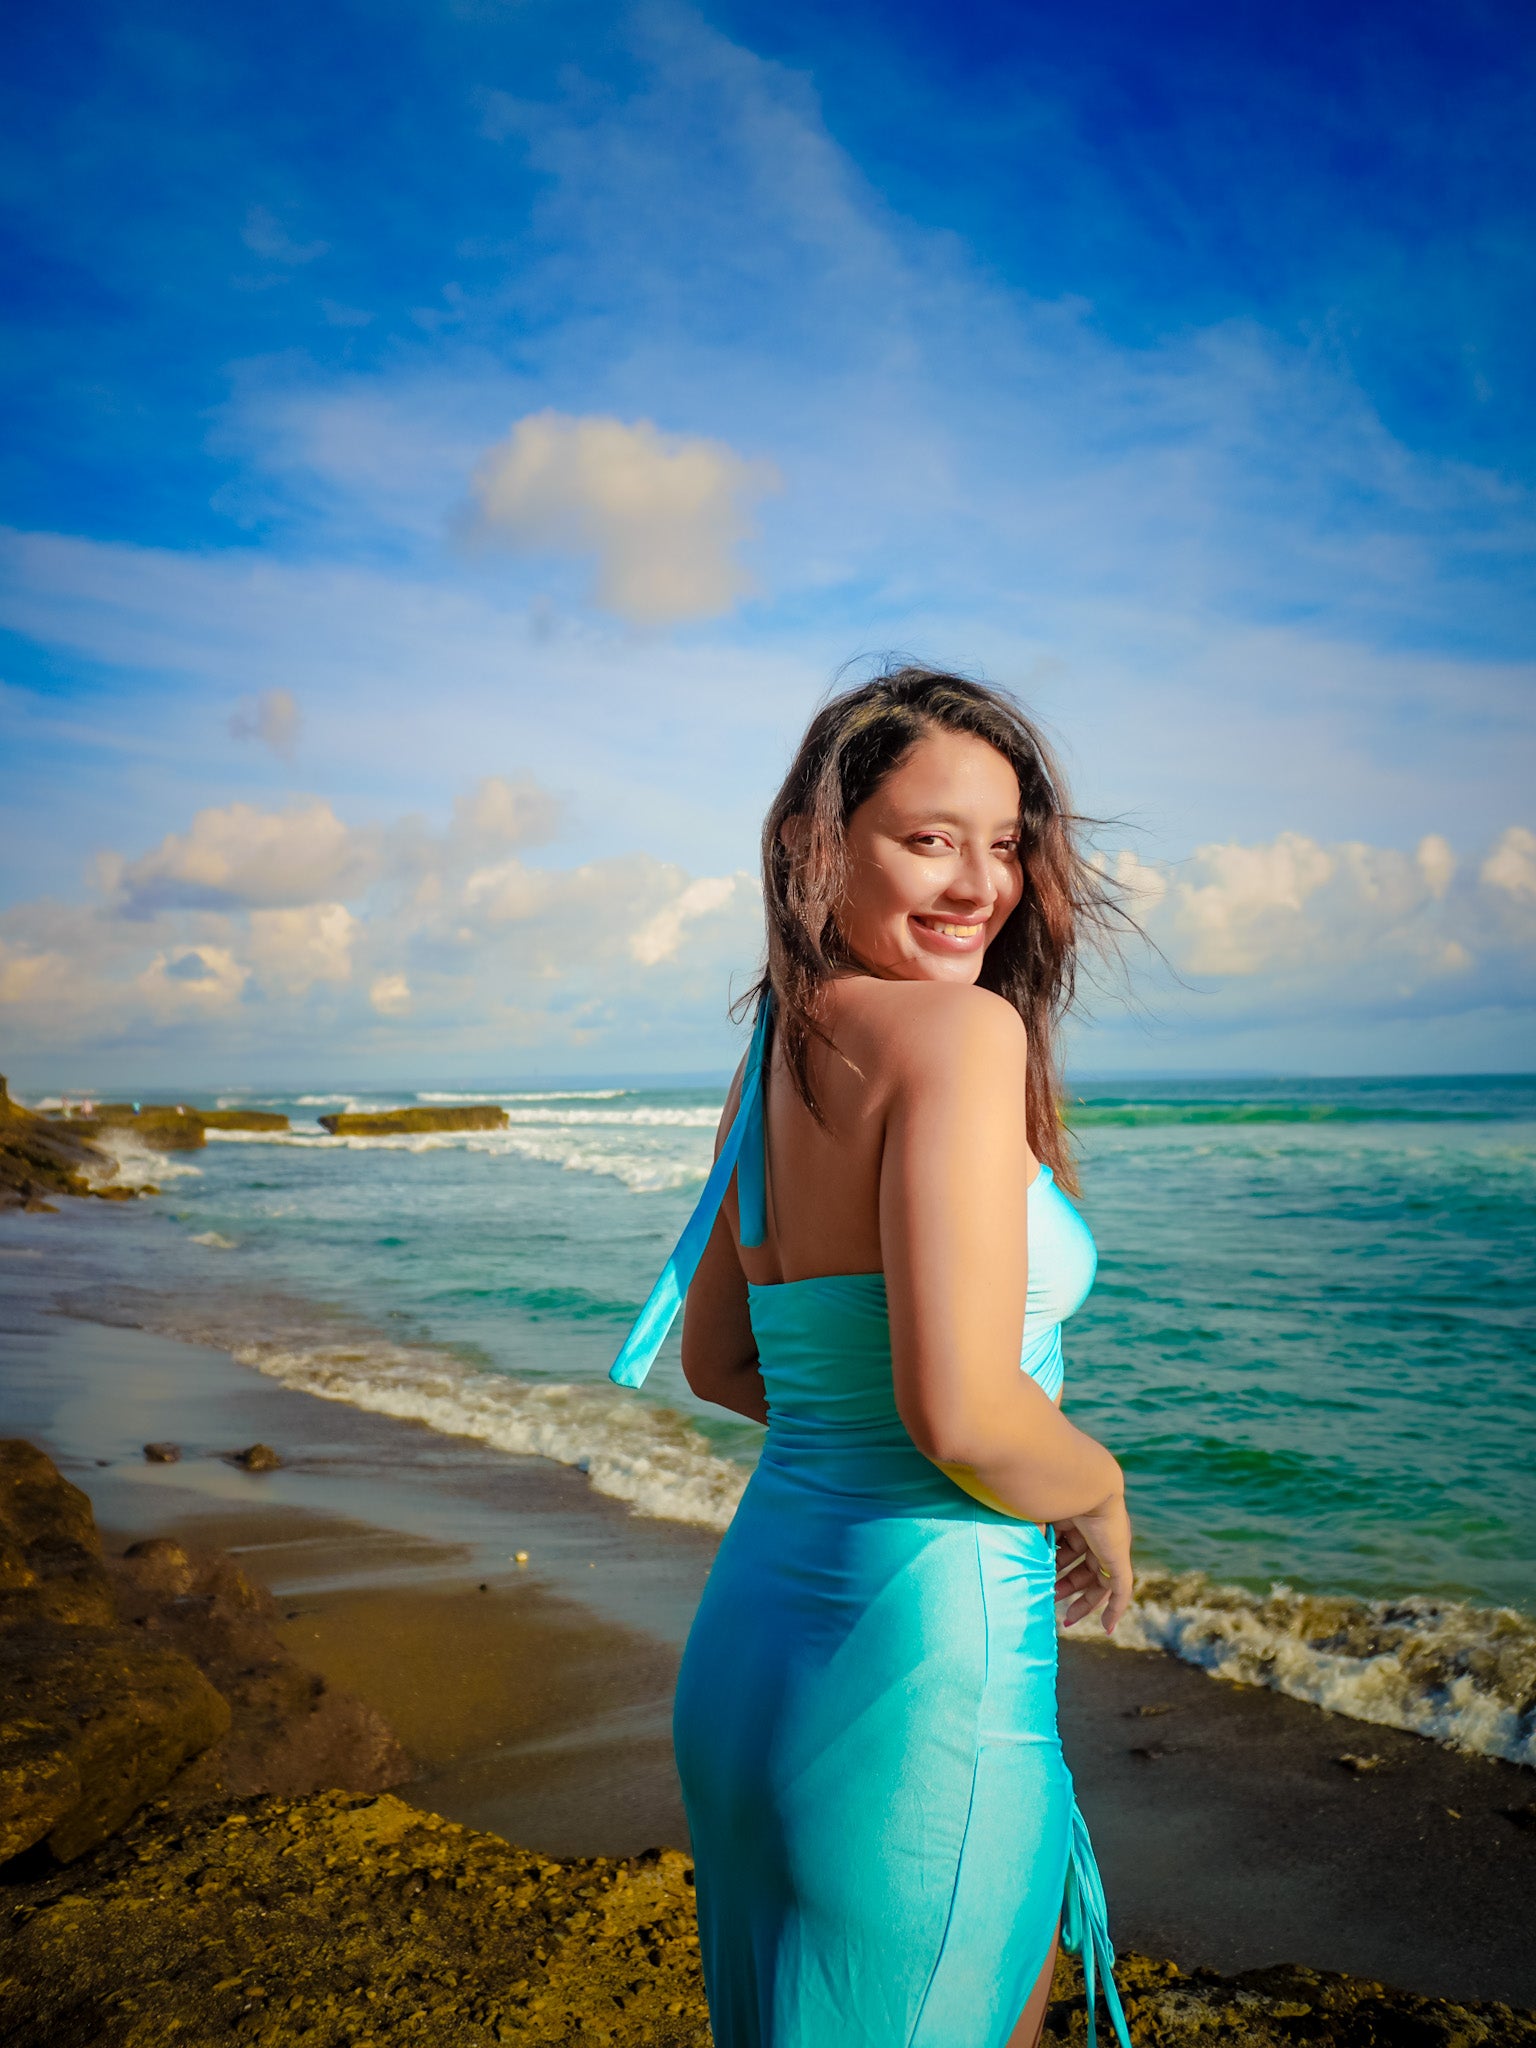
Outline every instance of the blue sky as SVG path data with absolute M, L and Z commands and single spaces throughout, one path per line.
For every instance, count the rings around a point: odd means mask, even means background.
M 898 647 L 1017 687 L 1061 738 L 1080 801 L 1183 981 L 1140 967 L 1135 1015 L 1107 1000 L 1073 1045 L 1080 1066 L 1362 1071 L 1529 1067 L 1536 932 L 1531 620 L 1536 22 L 1515 5 L 1408 7 L 614 5 L 456 0 L 456 5 L 56 7 L 21 25 L 5 91 L 6 407 L 0 517 L 0 713 L 11 770 L 0 847 L 0 1046 L 22 1086 L 701 1068 L 729 1059 L 724 993 L 756 953 L 755 825 L 806 714 L 844 661 Z

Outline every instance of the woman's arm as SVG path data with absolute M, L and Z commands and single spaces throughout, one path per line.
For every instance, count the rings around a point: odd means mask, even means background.
M 1122 1474 L 1110 1453 L 1068 1421 L 1019 1366 L 1027 1286 L 1027 1201 L 1030 1172 L 1025 1092 L 1027 1046 L 1021 1019 L 1005 1000 L 977 988 L 931 985 L 904 989 L 899 1030 L 891 1043 L 891 1079 L 880 1183 L 880 1230 L 891 1323 L 894 1383 L 899 1413 L 916 1446 L 936 1462 L 966 1467 L 1012 1513 L 1034 1522 L 1072 1521 L 1091 1542 L 1110 1574 L 1106 1625 L 1112 1626 L 1129 1597 L 1129 1533 L 1124 1521 Z
M 766 1400 L 750 1319 L 747 1290 L 732 1231 L 723 1210 L 717 1216 L 685 1300 L 681 1349 L 684 1375 L 691 1389 L 702 1399 L 766 1424 Z M 740 1075 L 730 1091 L 717 1135 L 716 1152 L 733 1122 L 739 1098 Z
M 749 1316 L 747 1289 L 729 1224 L 722 1212 L 717 1218 L 686 1298 L 682 1339 L 682 1365 L 689 1386 L 701 1398 L 764 1424 L 767 1420 L 767 1403 Z

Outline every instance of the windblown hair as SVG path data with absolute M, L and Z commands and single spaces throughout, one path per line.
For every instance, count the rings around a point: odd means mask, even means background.
M 895 667 L 830 699 L 814 717 L 764 824 L 762 850 L 767 936 L 767 970 L 747 999 L 773 992 L 776 1029 L 797 1091 L 818 1123 L 826 1121 L 808 1070 L 813 1039 L 832 1046 L 823 1021 L 822 991 L 833 975 L 858 968 L 837 925 L 848 876 L 846 829 L 850 818 L 925 734 L 938 730 L 974 735 L 995 747 L 1015 769 L 1020 789 L 1020 857 L 1025 883 L 1021 901 L 986 950 L 978 981 L 1016 1007 L 1028 1035 L 1027 1124 L 1030 1146 L 1069 1193 L 1078 1188 L 1061 1116 L 1057 1034 L 1076 997 L 1080 951 L 1085 942 L 1109 947 L 1134 926 L 1114 885 L 1087 856 L 1081 839 L 1084 822 L 1071 812 L 1061 772 L 1043 735 L 1008 694 L 960 676 L 910 665 Z M 800 821 L 789 845 L 782 829 L 789 819 Z

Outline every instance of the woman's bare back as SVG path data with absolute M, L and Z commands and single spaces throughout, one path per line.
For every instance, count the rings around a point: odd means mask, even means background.
M 767 1231 L 760 1247 L 741 1248 L 734 1185 L 725 1203 L 746 1280 L 757 1286 L 835 1275 L 883 1271 L 880 1223 L 880 1180 L 888 1111 L 898 1082 L 900 1056 L 932 999 L 927 986 L 852 976 L 829 984 L 825 996 L 827 1029 L 834 1046 L 813 1042 L 810 1054 L 811 1081 L 827 1121 L 819 1125 L 801 1099 L 776 1044 L 766 1083 Z M 734 1088 L 723 1128 L 735 1110 Z

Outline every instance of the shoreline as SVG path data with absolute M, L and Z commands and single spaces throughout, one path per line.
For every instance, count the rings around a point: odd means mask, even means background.
M 286 1647 L 399 1727 L 418 1770 L 400 1796 L 544 1854 L 615 1856 L 685 1846 L 668 1733 L 672 1673 L 716 1540 L 704 1530 L 637 1517 L 591 1490 L 578 1472 L 283 1388 L 213 1349 L 44 1313 L 14 1317 L 0 1344 L 7 1430 L 36 1440 L 92 1498 L 112 1549 L 151 1534 L 228 1547 L 244 1571 L 279 1594 Z M 1529 1773 L 1206 1675 L 1165 1655 L 1063 1644 L 1062 1733 L 1103 1867 L 1117 1945 L 1226 1973 L 1291 1961 L 1379 1980 L 1425 1995 L 1536 2006 L 1536 1967 L 1520 1902 L 1536 1882 L 1536 1832 L 1507 1817 L 1533 1802 Z M 279 1447 L 283 1469 L 251 1475 L 218 1456 L 257 1437 Z M 181 1464 L 145 1465 L 140 1445 L 166 1437 L 188 1447 Z M 1343 1753 L 1380 1755 L 1380 1767 L 1357 1775 L 1335 1761 Z

